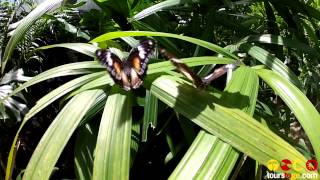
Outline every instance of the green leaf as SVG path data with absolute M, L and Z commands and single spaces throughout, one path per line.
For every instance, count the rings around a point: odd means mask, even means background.
M 95 104 L 93 104 L 87 112 L 83 119 L 80 123 L 79 126 L 81 126 L 86 123 L 93 118 L 99 113 L 101 113 L 104 108 L 105 103 L 108 97 L 108 94 L 110 92 L 105 90 L 105 89 L 101 89 L 105 91 L 105 92 L 106 93 L 102 94 L 96 98 L 96 100 Z
M 196 174 L 203 164 L 202 164 L 206 159 L 212 148 L 219 140 L 216 136 L 210 135 L 209 135 L 204 131 L 200 131 L 193 143 L 177 166 L 174 171 L 170 176 L 169 179 L 191 179 L 195 178 Z
M 144 113 L 142 129 L 142 140 L 143 142 L 147 141 L 147 134 L 149 127 L 149 126 L 154 129 L 154 127 L 155 129 L 157 124 L 158 110 L 158 101 L 156 97 L 150 93 L 151 92 L 147 90 L 146 93 L 144 109 Z
M 199 133 L 189 149 L 172 174 L 171 173 L 170 179 L 183 179 L 187 177 L 194 179 L 211 179 L 219 177 L 219 179 L 228 179 L 228 177 L 232 171 L 235 164 L 239 156 L 238 151 L 228 144 L 220 140 L 215 136 L 208 133 L 202 130 Z M 253 69 L 250 68 L 240 67 L 234 74 L 232 78 L 228 84 L 219 101 L 222 104 L 227 107 L 239 108 L 243 110 L 247 113 L 252 116 L 255 108 L 255 104 L 259 85 L 258 77 L 255 73 Z
M 88 82 L 75 90 L 71 92 L 71 93 L 64 97 L 65 100 L 70 98 L 74 96 L 75 95 L 87 90 L 94 89 L 101 87 L 104 87 L 109 84 L 109 85 L 113 85 L 114 83 L 110 76 L 104 72 L 104 76 L 100 77 L 96 77 L 98 78 L 91 80 L 93 81 Z
M 222 96 L 219 101 L 220 103 L 221 104 L 227 107 L 236 108 L 240 109 L 245 112 L 251 116 L 253 116 L 255 110 L 258 93 L 259 85 L 259 80 L 257 75 L 254 69 L 248 67 L 242 66 L 236 70 L 232 76 L 232 78 L 228 84 L 222 94 Z
M 91 57 L 95 57 L 95 51 L 99 48 L 95 46 L 87 43 L 60 43 L 62 44 L 57 44 L 45 46 L 39 47 L 41 48 L 36 48 L 39 50 L 43 50 L 57 47 L 61 47 L 71 49 L 75 51 L 77 51 L 83 54 L 87 55 Z
M 119 90 L 115 87 L 112 92 L 112 94 L 108 97 L 102 117 L 100 125 L 95 154 L 93 174 L 93 179 L 129 179 L 130 157 L 131 131 L 132 120 L 131 109 L 131 105 L 129 97 L 123 94 L 123 90 Z
M 161 19 L 153 19 L 146 23 L 139 21 L 132 21 L 132 23 L 135 27 L 136 29 L 144 31 L 151 31 L 155 32 L 161 30 L 162 30 L 163 26 L 162 27 L 161 22 L 159 25 L 159 21 L 161 21 Z M 169 39 L 164 37 L 160 37 L 156 38 L 159 44 L 160 44 L 167 49 L 170 53 L 178 55 L 180 55 L 184 53 L 178 48 L 176 44 Z M 157 29 L 154 28 L 159 28 Z M 160 18 L 159 16 L 158 18 Z
M 52 11 L 60 7 L 64 1 L 65 0 L 46 0 L 40 4 L 33 10 L 24 18 L 21 21 L 19 25 L 14 31 L 5 49 L 3 57 L 3 60 L 1 64 L 2 68 L 1 69 L 1 73 L 3 73 L 7 62 L 10 59 L 13 52 L 18 43 L 23 37 L 24 35 L 30 28 L 34 23 L 37 20 L 43 15 L 48 12 Z
M 244 43 L 251 42 L 256 42 L 269 44 L 273 44 L 282 45 L 288 47 L 293 48 L 299 51 L 304 51 L 304 52 L 313 54 L 319 56 L 319 54 L 317 51 L 306 44 L 299 41 L 290 39 L 288 38 L 270 34 L 264 34 L 262 35 L 256 35 L 248 36 L 244 38 L 237 43 L 237 45 L 240 45 Z
M 89 123 L 91 124 L 86 124 L 83 126 L 79 128 L 79 131 L 75 145 L 75 171 L 77 179 L 83 180 L 92 178 L 93 162 L 94 157 L 93 156 L 94 151 L 96 144 L 96 140 L 98 133 L 98 127 L 99 127 L 97 123 Z
M 267 51 L 262 48 L 248 44 L 244 44 L 239 48 L 248 52 L 249 56 L 250 55 L 271 69 L 275 71 L 285 78 L 290 81 L 300 89 L 304 88 L 303 87 L 297 76 L 282 62 L 276 57 Z
M 173 6 L 179 5 L 182 1 L 183 0 L 168 0 L 161 2 L 150 7 L 143 10 L 134 16 L 130 21 L 134 21 L 133 20 L 137 21 L 142 19 L 150 15 L 162 10 L 166 8 L 169 8 Z
M 91 79 L 99 76 L 104 73 L 99 72 L 102 74 L 96 73 L 98 74 L 91 74 L 87 76 L 81 77 L 75 80 L 71 81 L 60 87 L 56 89 L 46 96 L 41 99 L 38 104 L 33 107 L 26 116 L 20 126 L 16 134 L 12 144 L 8 158 L 7 164 L 6 179 L 10 179 L 14 157 L 14 152 L 16 143 L 18 139 L 19 134 L 21 130 L 25 124 L 29 119 L 32 116 L 41 110 L 49 104 L 63 95 L 63 93 L 66 93 L 80 85 L 87 82 Z M 94 69 L 98 67 L 96 62 L 82 62 L 80 63 L 74 63 L 53 68 L 38 75 L 34 77 L 30 80 L 14 90 L 10 96 L 11 96 L 28 87 L 32 85 L 50 78 L 66 75 L 81 74 L 89 72 L 86 68 L 93 67 Z
M 14 90 L 11 95 L 15 94 L 24 89 L 28 87 L 33 85 L 51 78 L 59 77 L 63 76 L 74 75 L 84 74 L 97 72 L 96 71 L 99 69 L 103 69 L 103 67 L 99 64 L 98 63 L 93 61 L 88 61 L 90 62 L 80 62 L 63 65 L 50 69 L 36 76 L 31 79 Z
M 203 56 L 205 57 L 201 57 L 183 58 L 179 59 L 184 63 L 191 67 L 196 66 L 214 64 L 230 64 L 234 62 L 234 60 L 227 58 L 222 58 L 211 56 Z M 162 62 L 150 64 L 149 65 L 147 74 L 152 74 L 170 70 L 173 70 L 177 68 L 169 61 L 165 61 L 163 62 Z
M 236 59 L 238 58 L 233 54 L 221 47 L 203 40 L 198 39 L 186 36 L 179 35 L 170 33 L 157 32 L 145 31 L 120 31 L 118 32 L 112 32 L 104 34 L 90 41 L 91 42 L 100 42 L 108 40 L 122 37 L 135 36 L 157 36 L 170 37 L 190 42 L 221 54 L 229 58 Z
M 96 73 L 88 74 L 68 82 L 52 91 L 46 95 L 41 98 L 41 99 L 37 101 L 36 105 L 27 113 L 24 119 L 25 123 L 32 117 L 37 113 L 43 109 L 54 101 L 61 97 L 67 93 L 78 87 L 104 75 L 106 74 L 103 72 L 98 72 Z
M 138 151 L 140 142 L 141 134 L 140 122 L 138 121 L 133 121 L 132 124 L 132 131 L 131 140 L 130 157 L 130 166 L 131 168 L 134 162 L 134 160 Z
M 267 128 L 245 113 L 237 109 L 224 107 L 214 102 L 213 97 L 206 92 L 200 91 L 188 85 L 181 83 L 179 79 L 169 76 L 164 75 L 154 80 L 150 90 L 157 98 L 194 122 L 205 130 L 215 135 L 231 145 L 240 151 L 248 155 L 262 164 L 266 166 L 268 161 L 272 159 L 280 161 L 283 159 L 294 159 L 301 160 L 301 162 L 306 162 L 306 158 L 302 155 L 294 148 L 289 144 Z M 305 166 L 301 165 L 302 171 L 294 173 L 303 173 L 308 171 Z M 260 143 L 262 139 L 264 143 Z
M 80 94 L 71 99 L 68 103 L 60 112 L 41 139 L 30 160 L 24 174 L 24 179 L 49 179 L 55 164 L 63 150 L 68 141 L 80 122 L 90 107 L 95 102 L 97 97 L 104 92 L 101 90 L 90 90 L 92 91 L 87 91 Z
M 64 30 L 73 34 L 77 36 L 75 37 L 81 37 L 85 39 L 86 40 L 90 40 L 90 36 L 86 33 L 82 31 L 82 30 L 67 22 L 65 19 L 61 18 L 57 18 L 57 21 L 61 23 L 63 26 L 64 24 Z
M 276 92 L 291 110 L 299 121 L 307 135 L 310 140 L 316 155 L 317 159 L 320 160 L 320 140 L 319 142 L 320 136 L 319 132 L 320 130 L 320 117 L 319 113 L 312 104 L 306 96 L 297 88 L 280 75 L 269 70 L 261 69 L 256 70 L 258 75 Z

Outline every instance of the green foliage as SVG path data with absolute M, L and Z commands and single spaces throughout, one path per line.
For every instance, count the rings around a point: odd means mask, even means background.
M 91 10 L 78 14 L 71 11 L 83 4 L 62 6 L 61 1 L 47 1 L 38 6 L 23 19 L 5 46 L 1 70 L 4 72 L 6 63 L 12 61 L 15 66 L 20 66 L 27 57 L 11 60 L 13 52 L 17 50 L 27 56 L 34 52 L 34 48 L 27 48 L 36 37 L 46 37 L 43 31 L 49 27 L 57 37 L 50 40 L 50 45 L 41 47 L 35 46 L 37 50 L 45 54 L 51 50 L 72 50 L 84 56 L 84 62 L 71 63 L 67 60 L 61 60 L 62 65 L 49 69 L 37 75 L 11 92 L 7 98 L 8 100 L 18 93 L 54 78 L 61 78 L 65 80 L 38 100 L 24 117 L 12 144 L 7 164 L 6 179 L 19 173 L 15 169 L 16 151 L 15 147 L 31 119 L 41 116 L 41 112 L 53 106 L 59 109 L 34 151 L 23 175 L 25 179 L 46 179 L 55 175 L 54 170 L 59 158 L 63 158 L 63 150 L 69 151 L 67 143 L 77 138 L 75 149 L 75 173 L 79 179 L 125 179 L 131 178 L 142 179 L 140 173 L 146 169 L 141 164 L 151 161 L 148 157 L 154 157 L 161 160 L 155 171 L 160 172 L 159 178 L 182 179 L 188 178 L 197 179 L 227 179 L 231 177 L 242 176 L 248 179 L 248 174 L 240 173 L 251 171 L 247 166 L 252 164 L 248 160 L 243 162 L 238 158 L 249 156 L 258 164 L 266 166 L 271 158 L 279 161 L 283 159 L 298 160 L 305 163 L 307 159 L 314 158 L 320 161 L 320 147 L 319 138 L 320 121 L 319 109 L 320 101 L 319 34 L 317 27 L 320 21 L 320 12 L 317 2 L 306 2 L 301 0 L 267 1 L 193 1 L 169 0 L 163 1 L 95 0 L 101 10 Z M 96 44 L 103 48 L 113 47 L 123 56 L 127 55 L 128 45 L 134 48 L 138 40 L 149 36 L 157 40 L 159 47 L 165 48 L 179 58 L 201 76 L 205 76 L 221 64 L 229 64 L 241 58 L 242 64 L 234 73 L 228 73 L 232 78 L 226 83 L 219 79 L 204 90 L 197 90 L 190 81 L 175 71 L 175 67 L 155 53 L 148 67 L 148 72 L 142 88 L 126 93 L 114 83 L 103 66 L 93 60 Z M 301 172 L 291 169 L 290 173 L 319 173 L 309 171 L 301 164 Z M 292 132 L 292 123 L 301 124 L 303 130 Z M 265 169 L 258 169 L 254 175 L 256 179 L 262 178 L 259 170 L 265 174 Z M 42 59 L 50 64 L 50 57 Z M 61 7 L 61 11 L 49 12 Z M 155 177 L 147 173 L 146 178 Z M 54 102 L 60 99 L 59 106 Z M 168 173 L 164 175 L 164 168 Z

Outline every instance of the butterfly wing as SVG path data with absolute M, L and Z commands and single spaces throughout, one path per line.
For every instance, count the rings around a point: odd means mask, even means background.
M 164 49 L 160 49 L 160 53 L 164 55 L 167 59 L 169 59 L 174 66 L 185 76 L 189 79 L 193 81 L 193 82 L 197 88 L 202 89 L 204 88 L 204 84 L 200 77 L 195 73 L 185 64 L 179 59 L 178 59 Z
M 141 41 L 139 45 L 136 48 L 132 49 L 128 58 L 128 60 L 130 63 L 132 67 L 139 76 L 141 78 L 144 76 L 147 70 L 147 65 L 149 61 L 149 59 L 151 55 L 154 51 L 156 44 L 154 40 L 150 39 L 146 39 L 146 40 Z
M 207 85 L 209 84 L 214 80 L 220 77 L 226 73 L 230 70 L 232 71 L 234 70 L 240 65 L 241 61 L 239 60 L 235 61 L 237 62 L 231 64 L 227 64 L 214 70 L 214 72 L 206 76 L 202 79 L 205 84 Z
M 100 49 L 96 51 L 96 55 L 97 57 L 106 68 L 112 78 L 115 82 L 116 83 L 120 85 L 126 90 L 130 90 L 131 83 L 130 82 L 127 75 L 126 74 L 123 70 L 124 66 L 123 63 L 118 56 L 108 50 L 102 49 Z
M 121 61 L 119 57 L 113 53 L 108 50 L 100 49 L 96 51 L 96 55 L 101 62 L 107 69 L 110 75 L 117 84 L 121 85 L 124 89 L 128 91 L 132 88 L 135 89 L 139 88 L 142 83 L 142 79 L 146 72 L 147 68 L 147 64 L 150 56 L 153 52 L 155 48 L 155 41 L 151 40 L 152 39 L 148 39 L 141 42 L 137 47 L 132 49 L 129 56 L 126 61 Z

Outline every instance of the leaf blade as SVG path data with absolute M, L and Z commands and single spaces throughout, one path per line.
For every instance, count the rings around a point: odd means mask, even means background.
M 112 32 L 101 35 L 90 41 L 91 42 L 99 42 L 108 40 L 122 37 L 135 36 L 161 36 L 174 38 L 179 39 L 193 43 L 203 47 L 221 54 L 229 58 L 233 59 L 237 59 L 237 57 L 236 56 L 225 49 L 209 42 L 194 38 L 186 36 L 179 35 L 170 33 L 159 32 L 145 31 L 120 31 L 116 32 Z
M 13 51 L 18 43 L 22 38 L 28 29 L 32 26 L 34 22 L 38 19 L 44 14 L 50 11 L 52 11 L 60 7 L 64 0 L 46 0 L 40 4 L 26 16 L 15 30 L 8 43 L 5 49 L 3 57 L 3 61 L 1 63 L 1 72 L 3 73 L 7 62 L 10 58 L 13 52 Z
M 230 143 L 232 146 L 245 153 L 262 164 L 267 166 L 267 162 L 271 159 L 275 159 L 279 161 L 285 158 L 292 159 L 298 159 L 305 163 L 307 159 L 285 141 L 268 129 L 240 110 L 227 108 L 219 105 L 213 102 L 213 98 L 204 92 L 200 92 L 187 85 L 183 85 L 181 82 L 174 80 L 175 78 L 168 76 L 162 76 L 153 81 L 150 91 L 159 99 L 183 115 L 187 117 L 204 129 L 220 138 L 224 141 Z M 307 172 L 306 167 L 301 167 L 303 170 L 299 173 Z M 264 139 L 263 143 L 261 143 L 260 139 Z M 197 98 L 197 102 L 193 100 Z M 252 134 L 256 135 L 253 138 Z M 185 108 L 187 105 L 188 109 Z
M 256 70 L 259 76 L 278 94 L 295 115 L 299 121 L 309 138 L 314 149 L 316 156 L 319 161 L 320 157 L 320 145 L 319 141 L 320 137 L 319 133 L 320 121 L 320 116 L 318 112 L 312 104 L 304 94 L 297 88 L 289 82 L 282 77 L 275 73 L 269 70 L 264 69 Z
M 96 97 L 105 92 L 101 90 L 90 90 L 92 91 L 87 91 L 80 94 L 71 99 L 68 103 L 60 112 L 41 139 L 38 145 L 29 162 L 23 177 L 26 179 L 48 179 L 51 174 L 55 164 L 69 139 L 85 114 L 90 107 L 94 102 Z M 87 106 L 83 106 L 84 103 Z M 65 120 L 68 119 L 68 121 Z
M 93 179 L 129 179 L 130 157 L 131 131 L 132 120 L 131 113 L 131 104 L 129 99 L 126 95 L 118 93 L 114 89 L 114 93 L 108 97 L 102 117 L 101 121 L 97 140 L 97 144 L 95 152 L 94 166 L 93 173 Z

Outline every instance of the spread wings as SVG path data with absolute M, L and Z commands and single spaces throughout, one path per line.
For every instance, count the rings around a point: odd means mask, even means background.
M 96 51 L 96 56 L 106 68 L 110 75 L 116 83 L 123 87 L 126 90 L 135 89 L 139 88 L 142 83 L 142 79 L 146 73 L 147 69 L 147 65 L 149 61 L 150 56 L 153 52 L 155 48 L 155 41 L 151 40 L 152 39 L 148 39 L 140 42 L 137 47 L 132 49 L 127 59 L 122 62 L 117 55 L 106 49 L 100 49 Z

